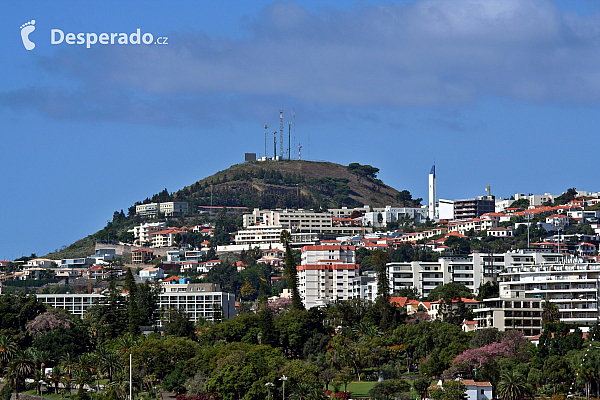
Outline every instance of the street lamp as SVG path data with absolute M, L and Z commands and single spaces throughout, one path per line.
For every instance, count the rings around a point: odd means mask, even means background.
M 558 232 L 558 255 L 561 256 L 560 247 L 561 236 L 560 235 L 560 230 L 564 228 L 565 222 L 562 217 L 555 217 L 554 220 L 554 224 Z
M 283 382 L 283 400 L 285 400 L 285 382 L 286 382 L 288 378 L 284 375 L 278 380 L 284 381 Z
M 266 400 L 270 400 L 270 390 L 272 386 L 273 388 L 274 384 L 272 382 L 268 382 L 266 383 L 265 384 L 266 388 L 267 386 L 268 392 L 268 399 Z
M 533 217 L 533 213 L 529 212 L 527 212 L 524 214 L 524 218 L 528 221 L 527 228 L 527 241 L 528 245 L 527 247 L 529 250 L 530 246 L 530 222 Z

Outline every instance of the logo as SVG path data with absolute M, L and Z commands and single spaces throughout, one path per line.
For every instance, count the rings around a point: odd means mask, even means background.
M 21 31 L 21 36 L 23 44 L 26 50 L 33 50 L 35 47 L 35 43 L 32 42 L 29 38 L 29 34 L 33 32 L 35 29 L 35 20 L 31 20 L 31 21 L 24 24 L 20 27 Z
M 122 32 L 104 32 L 99 34 L 91 32 L 81 32 L 77 33 L 69 32 L 65 33 L 59 29 L 51 29 L 51 45 L 57 45 L 64 42 L 68 45 L 84 45 L 88 48 L 96 44 L 103 45 L 127 45 L 129 44 L 138 45 L 142 44 L 147 45 L 153 44 L 164 45 L 168 44 L 168 37 L 158 37 L 155 39 L 153 33 L 143 33 L 139 28 L 134 32 L 129 34 Z

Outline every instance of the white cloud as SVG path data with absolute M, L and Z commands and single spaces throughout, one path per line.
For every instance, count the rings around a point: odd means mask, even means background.
M 484 94 L 540 103 L 567 102 L 581 105 L 600 99 L 600 76 L 597 65 L 600 58 L 598 16 L 580 16 L 561 12 L 548 0 L 454 0 L 422 0 L 414 3 L 368 6 L 348 11 L 334 10 L 311 12 L 294 3 L 276 3 L 264 9 L 258 18 L 246 27 L 247 35 L 242 39 L 212 38 L 203 33 L 171 34 L 169 46 L 118 46 L 75 53 L 61 52 L 47 62 L 54 68 L 83 79 L 90 101 L 112 101 L 111 97 L 99 100 L 97 93 L 107 87 L 128 88 L 152 108 L 163 98 L 171 100 L 190 96 L 209 101 L 212 95 L 226 103 L 228 96 L 250 100 L 284 96 L 303 103 L 332 106 L 403 108 L 469 104 Z M 84 61 L 73 61 L 74 57 L 88 59 Z

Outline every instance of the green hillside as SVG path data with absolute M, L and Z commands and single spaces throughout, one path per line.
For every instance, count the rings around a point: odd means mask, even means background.
M 189 203 L 190 215 L 180 222 L 189 225 L 199 219 L 197 206 L 239 207 L 271 209 L 276 208 L 299 208 L 321 210 L 329 208 L 364 206 L 379 207 L 390 205 L 412 206 L 418 204 L 421 199 L 412 200 L 409 192 L 405 191 L 399 192 L 377 178 L 378 169 L 372 166 L 353 163 L 348 166 L 327 162 L 299 161 L 268 161 L 238 164 L 203 179 L 174 193 L 169 193 L 166 189 L 135 204 L 172 201 L 185 201 Z M 79 257 L 91 254 L 97 241 L 128 241 L 130 234 L 126 231 L 144 220 L 135 215 L 135 205 L 131 205 L 127 213 L 116 211 L 111 222 L 103 229 L 66 247 L 45 256 L 53 259 Z

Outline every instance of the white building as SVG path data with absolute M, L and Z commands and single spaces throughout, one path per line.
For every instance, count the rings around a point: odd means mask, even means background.
M 493 327 L 502 331 L 514 329 L 522 331 L 527 336 L 534 336 L 541 333 L 543 302 L 547 300 L 556 305 L 559 311 L 559 317 L 562 322 L 586 326 L 590 326 L 596 323 L 598 316 L 597 296 L 598 292 L 598 279 L 600 279 L 600 264 L 594 263 L 584 263 L 576 256 L 563 263 L 537 263 L 533 265 L 516 265 L 507 267 L 506 272 L 500 273 L 500 294 L 498 298 L 484 300 L 475 311 L 479 329 Z
M 372 212 L 365 213 L 363 217 L 363 226 L 384 227 L 387 223 L 399 221 L 403 219 L 411 219 L 418 223 L 426 220 L 427 216 L 427 208 L 425 207 L 416 208 L 404 207 L 395 207 L 387 206 L 384 208 L 374 208 Z M 382 222 L 379 222 L 380 218 Z
M 353 297 L 352 292 L 352 280 L 359 275 L 359 265 L 355 263 L 355 246 L 326 245 L 324 246 L 306 246 L 302 248 L 302 260 L 301 265 L 297 267 L 298 275 L 298 286 L 301 298 L 306 308 L 314 307 L 341 300 L 347 300 Z
M 439 220 L 454 220 L 454 201 L 450 200 L 443 199 L 439 199 L 438 202 L 438 216 Z
M 163 283 L 161 287 L 158 308 L 163 311 L 175 308 L 186 311 L 191 321 L 195 322 L 202 318 L 211 321 L 235 317 L 235 299 L 233 294 L 221 292 L 218 285 L 212 284 L 193 284 L 189 283 L 181 284 L 175 284 Z M 35 294 L 38 300 L 54 308 L 60 308 L 80 317 L 91 307 L 101 302 L 106 296 L 99 294 Z
M 158 267 L 146 267 L 139 271 L 139 275 L 141 279 L 141 280 L 145 281 L 150 280 L 156 280 L 163 279 L 164 277 L 164 271 L 162 268 Z
M 235 245 L 241 245 L 252 248 L 263 245 L 273 245 L 273 247 L 281 244 L 280 238 L 281 234 L 284 229 L 281 225 L 270 225 L 263 224 L 259 225 L 252 225 L 243 230 L 236 232 L 234 238 Z M 318 240 L 318 235 L 316 232 L 312 233 L 292 232 L 292 246 L 299 247 L 308 244 L 315 244 Z
M 235 297 L 233 294 L 221 292 L 218 284 L 202 283 L 195 284 L 189 283 L 162 283 L 159 305 L 161 310 L 176 309 L 184 310 L 188 315 L 190 320 L 196 322 L 202 318 L 211 321 L 222 319 L 228 319 L 235 316 Z
M 133 227 L 129 232 L 133 233 L 134 237 L 134 245 L 138 246 L 142 246 L 146 244 L 150 244 L 152 240 L 152 235 L 156 232 L 163 230 L 167 227 L 165 222 L 157 222 L 153 223 L 144 223 L 138 226 Z
M 188 213 L 189 211 L 187 202 L 166 202 L 162 203 L 150 203 L 146 204 L 136 205 L 136 214 L 141 216 L 148 217 L 155 217 L 159 215 L 159 213 L 167 217 L 176 217 L 181 216 Z
M 105 296 L 98 294 L 36 294 L 37 300 L 49 305 L 50 307 L 55 308 L 63 309 L 72 314 L 83 318 L 84 313 L 91 307 L 99 303 Z

